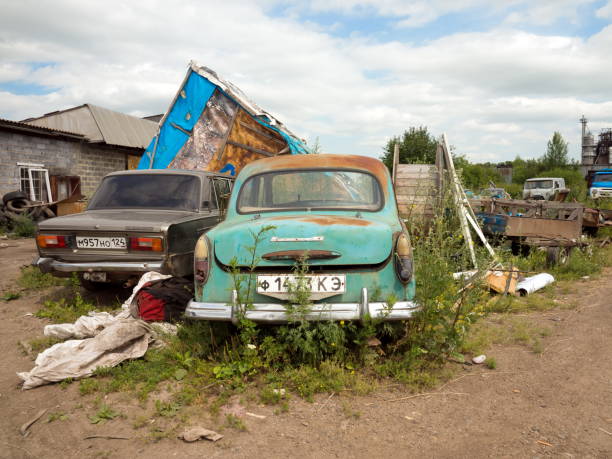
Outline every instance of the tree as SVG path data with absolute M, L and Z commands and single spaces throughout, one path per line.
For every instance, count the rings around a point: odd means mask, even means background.
M 411 127 L 401 135 L 393 137 L 389 140 L 384 148 L 384 152 L 381 159 L 390 170 L 392 170 L 393 162 L 393 152 L 395 144 L 399 142 L 399 164 L 433 164 L 435 161 L 437 142 L 433 136 L 428 132 L 427 127 L 421 126 L 417 128 Z
M 559 132 L 555 131 L 550 141 L 548 141 L 547 150 L 542 159 L 545 168 L 550 169 L 567 166 L 569 164 L 568 155 L 568 143 L 564 141 L 563 137 Z
M 512 162 L 513 171 L 512 182 L 518 184 L 523 185 L 525 181 L 530 178 L 536 177 L 544 168 L 542 160 L 534 159 L 527 159 L 525 160 L 518 156 Z

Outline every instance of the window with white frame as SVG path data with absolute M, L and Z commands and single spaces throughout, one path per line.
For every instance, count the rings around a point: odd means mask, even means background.
M 51 200 L 51 190 L 48 171 L 43 164 L 38 164 L 18 163 L 19 170 L 20 186 L 21 190 L 28 195 L 29 199 L 33 201 L 50 202 Z

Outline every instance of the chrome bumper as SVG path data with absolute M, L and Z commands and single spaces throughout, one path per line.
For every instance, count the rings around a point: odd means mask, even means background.
M 39 258 L 34 264 L 39 267 L 43 273 L 50 273 L 54 271 L 61 272 L 138 272 L 161 271 L 163 262 L 62 262 L 49 258 Z
M 602 189 L 600 188 L 595 190 L 597 191 L 591 192 L 591 198 L 595 199 L 600 198 L 605 198 L 612 197 L 612 189 Z
M 369 302 L 367 288 L 362 288 L 361 303 L 322 303 L 314 304 L 309 312 L 305 314 L 304 319 L 313 321 L 322 320 L 338 321 L 343 320 L 363 320 L 368 317 L 385 321 L 393 321 L 410 319 L 419 308 L 417 304 L 411 301 L 398 301 L 390 309 L 385 302 Z M 232 297 L 232 304 L 201 302 L 191 300 L 186 309 L 185 317 L 193 319 L 216 321 L 230 321 L 237 324 L 239 314 L 239 306 L 236 300 L 237 296 L 234 290 Z M 288 323 L 291 318 L 287 311 L 286 305 L 274 303 L 256 303 L 244 313 L 246 318 L 255 322 L 270 323 Z

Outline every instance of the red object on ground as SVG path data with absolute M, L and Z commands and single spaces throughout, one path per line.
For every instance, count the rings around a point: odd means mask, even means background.
M 154 296 L 150 293 L 141 289 L 137 294 L 137 299 L 139 315 L 142 320 L 149 321 L 164 321 L 165 317 L 165 301 Z

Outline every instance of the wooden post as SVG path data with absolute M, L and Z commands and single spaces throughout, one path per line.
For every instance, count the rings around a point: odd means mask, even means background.
M 443 143 L 442 147 L 445 161 L 450 173 L 452 184 L 452 188 L 462 228 L 463 235 L 468 246 L 473 264 L 477 269 L 477 266 L 471 233 L 469 225 L 471 225 L 495 262 L 497 259 L 496 254 L 488 242 L 477 222 L 476 216 L 471 207 L 457 176 L 452 157 L 448 145 L 445 134 L 442 137 Z
M 396 142 L 394 145 L 393 161 L 392 174 L 392 182 L 395 186 L 397 171 L 397 170 L 399 162 L 399 143 Z
M 442 144 L 446 162 L 449 170 L 454 199 L 460 221 L 462 233 L 470 254 L 470 257 L 474 267 L 478 269 L 477 262 L 474 249 L 474 245 L 466 215 L 465 209 L 463 205 L 459 180 L 455 170 L 453 161 L 449 149 L 445 134 L 442 134 Z

